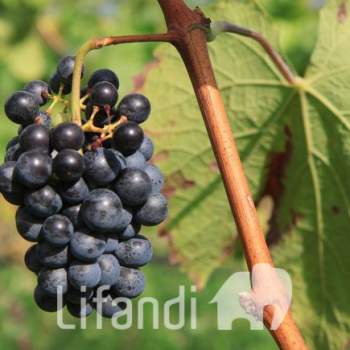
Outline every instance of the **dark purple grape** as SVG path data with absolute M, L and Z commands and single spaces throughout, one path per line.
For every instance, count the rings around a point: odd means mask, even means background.
M 134 93 L 125 96 L 120 102 L 117 109 L 119 116 L 126 116 L 129 121 L 135 122 L 139 124 L 143 123 L 149 117 L 151 110 L 151 106 L 149 100 L 144 96 L 140 94 Z
M 25 125 L 29 124 L 34 123 L 35 118 L 39 113 L 39 105 L 34 95 L 29 92 L 25 91 L 18 91 L 9 97 L 5 104 L 5 112 L 9 119 L 18 124 Z
M 50 156 L 39 151 L 29 151 L 20 155 L 17 161 L 14 172 L 15 179 L 19 182 L 25 186 L 29 188 L 37 188 L 47 184 L 52 172 L 52 160 Z
M 62 206 L 62 201 L 60 197 L 54 190 L 51 186 L 47 185 L 39 189 L 31 192 L 26 195 L 24 201 L 26 207 L 31 214 L 36 217 L 45 219 L 46 218 L 57 213 L 61 210 Z
M 112 292 L 121 297 L 132 298 L 136 297 L 142 293 L 145 287 L 145 281 L 144 274 L 140 271 L 136 269 L 130 268 L 125 267 L 121 266 L 120 275 L 118 280 L 116 284 L 112 286 Z
M 119 80 L 116 74 L 112 71 L 108 69 L 99 69 L 92 74 L 88 82 L 88 88 L 90 89 L 94 87 L 97 83 L 104 82 L 106 81 L 112 84 L 117 90 L 119 87 Z
M 148 161 L 152 158 L 154 151 L 154 146 L 152 141 L 149 137 L 145 136 L 144 137 L 143 141 L 139 149 L 139 152 L 141 152 L 145 158 L 146 161 Z
M 86 264 L 88 263 L 82 263 L 78 261 L 74 261 L 69 267 L 68 272 L 68 278 L 73 287 L 80 290 L 81 287 L 92 288 L 96 287 L 99 283 L 101 278 L 101 270 L 98 263 Z
M 37 250 L 37 256 L 40 262 L 44 267 L 51 268 L 58 268 L 65 267 L 68 262 L 68 247 L 55 247 L 50 244 L 46 242 L 41 242 L 37 244 L 36 252 Z
M 112 286 L 112 285 L 116 284 L 119 277 L 120 271 L 120 267 L 119 263 L 117 259 L 114 255 L 110 254 L 103 254 L 103 255 L 99 257 L 98 262 L 99 265 L 101 270 L 101 276 L 100 285 Z
M 124 204 L 132 206 L 137 206 L 145 203 L 151 192 L 152 188 L 151 180 L 145 172 L 138 169 L 128 168 L 123 170 L 120 176 L 115 184 L 115 190 L 118 195 Z
M 122 212 L 122 206 L 119 197 L 113 192 L 109 190 L 105 189 L 97 189 L 92 191 L 83 203 L 81 207 L 81 212 L 82 218 L 85 224 L 93 231 L 101 233 L 106 233 L 113 232 L 119 224 L 120 220 L 120 216 Z
M 80 179 L 84 172 L 85 168 L 85 163 L 83 157 L 76 150 L 70 149 L 64 149 L 59 152 L 53 161 L 53 172 L 58 178 L 64 182 L 74 182 Z
M 150 195 L 145 204 L 138 209 L 135 213 L 135 220 L 139 223 L 146 226 L 152 226 L 160 224 L 161 222 L 165 220 L 168 214 L 167 201 L 165 197 L 161 194 Z
M 63 86 L 62 93 L 62 95 L 65 95 L 70 94 L 72 87 L 71 82 L 64 82 L 66 83 L 61 82 L 61 79 L 58 73 L 57 72 L 50 78 L 49 83 L 49 87 L 51 92 L 55 94 L 59 94 L 61 87 L 62 86 Z
M 37 251 L 37 245 L 32 245 L 27 251 L 25 255 L 24 260 L 26 267 L 32 272 L 37 274 L 41 270 L 42 266 L 38 258 Z
M 83 290 L 77 289 L 71 286 L 70 286 L 66 294 L 65 295 L 65 300 L 70 303 L 72 304 L 76 304 L 80 305 L 81 301 L 83 298 L 88 301 L 92 299 L 94 294 L 94 290 L 90 289 L 83 288 Z
M 53 297 L 57 296 L 58 292 L 62 292 L 62 295 L 66 293 L 68 289 L 68 284 L 67 273 L 64 268 L 59 268 L 57 269 L 44 269 L 40 271 L 38 278 L 38 283 L 41 289 L 48 295 Z
M 70 243 L 70 250 L 74 257 L 81 261 L 90 262 L 96 261 L 97 257 L 98 258 L 104 253 L 106 245 L 106 239 L 103 235 L 99 234 L 95 234 L 91 233 L 86 230 L 80 230 L 75 232 Z
M 146 162 L 145 158 L 141 152 L 137 151 L 136 152 L 126 157 L 126 163 L 128 168 L 134 168 L 144 170 L 144 169 L 146 166 Z
M 46 104 L 48 100 L 49 91 L 49 87 L 47 83 L 43 81 L 39 80 L 33 80 L 26 85 L 23 90 L 29 92 L 33 94 L 37 100 L 38 104 L 41 106 Z
M 74 229 L 73 225 L 69 219 L 65 216 L 56 214 L 49 217 L 44 221 L 42 228 L 41 237 L 49 243 L 54 246 L 63 246 L 67 245 L 70 241 L 74 233 Z
M 116 104 L 118 97 L 118 92 L 114 85 L 108 82 L 104 81 L 98 83 L 94 85 L 91 91 L 91 104 L 94 106 L 98 106 L 102 108 L 106 106 L 112 107 Z
M 59 76 L 61 81 L 65 83 L 71 84 L 75 65 L 75 57 L 71 56 L 64 56 L 59 62 L 57 68 L 57 73 Z M 84 72 L 84 68 L 83 66 L 81 77 L 82 79 Z
M 152 185 L 152 194 L 156 194 L 160 192 L 164 184 L 164 177 L 159 168 L 153 165 L 149 164 L 148 164 L 144 170 L 149 177 L 151 181 Z
M 61 214 L 67 217 L 72 223 L 75 229 L 79 229 L 80 228 L 84 225 L 82 219 L 81 220 L 80 210 L 81 204 L 80 204 L 72 206 L 68 207 L 67 207 L 62 210 Z
M 86 180 L 90 183 L 99 186 L 103 186 L 108 184 L 115 180 L 121 168 L 119 160 L 113 151 L 103 148 L 99 148 L 94 151 L 89 151 L 84 154 L 84 157 L 86 169 L 84 175 Z
M 124 155 L 129 155 L 133 153 L 138 150 L 142 143 L 144 136 L 143 131 L 136 122 L 128 122 L 123 124 L 116 129 L 113 134 L 113 144 L 115 149 L 119 151 Z
M 102 316 L 106 318 L 110 318 L 114 317 L 125 309 L 126 305 L 124 302 L 117 302 L 117 300 L 114 301 L 110 295 L 108 295 L 103 301 L 101 305 L 99 306 L 95 305 L 96 309 L 96 311 L 100 313 L 101 315 Z
M 15 181 L 14 175 L 14 171 L 16 164 L 16 162 L 12 161 L 8 161 L 0 166 L 0 192 L 3 193 L 12 194 L 23 195 L 23 186 L 19 184 Z
M 84 133 L 80 127 L 74 123 L 65 122 L 67 123 L 62 123 L 55 127 L 52 131 L 51 136 L 52 147 L 58 151 L 65 149 L 70 149 L 79 150 L 84 144 L 85 139 L 84 137 Z
M 49 128 L 43 125 L 39 124 L 31 124 L 23 129 L 20 135 L 19 141 L 21 149 L 24 152 L 34 150 L 46 153 L 49 153 L 50 145 L 50 133 Z
M 33 217 L 25 207 L 21 207 L 17 209 L 16 216 L 16 225 L 18 233 L 26 240 L 32 242 L 37 242 L 42 228 L 42 222 L 40 219 Z
M 153 250 L 151 244 L 149 240 L 142 236 L 137 236 L 137 237 L 130 239 L 126 241 L 121 241 L 119 244 L 115 254 L 119 261 L 122 266 L 132 267 L 136 268 L 141 267 L 147 264 L 152 258 L 153 254 Z
M 46 312 L 57 312 L 59 309 L 58 305 L 57 298 L 47 293 L 39 286 L 38 285 L 35 289 L 34 294 L 34 299 L 38 307 L 42 310 Z M 66 306 L 65 305 L 64 299 L 62 297 L 62 307 Z
M 89 193 L 89 189 L 85 182 L 83 178 L 81 178 L 77 181 L 72 183 L 60 183 L 58 187 L 58 192 L 60 195 L 62 200 L 65 205 L 71 205 L 78 204 L 82 203 Z
M 82 306 L 79 304 L 70 303 L 68 302 L 66 306 L 69 313 L 74 317 L 79 318 L 83 318 L 87 317 L 93 312 L 93 308 L 91 304 L 87 302 L 87 303 Z

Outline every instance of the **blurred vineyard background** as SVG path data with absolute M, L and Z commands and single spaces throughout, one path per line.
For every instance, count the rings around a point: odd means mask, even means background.
M 57 328 L 55 315 L 44 314 L 37 309 L 32 300 L 32 293 L 35 283 L 35 277 L 23 267 L 23 254 L 29 245 L 17 236 L 13 221 L 15 209 L 0 199 L 0 350 L 83 349 L 90 347 L 97 349 L 111 349 L 127 347 L 131 349 L 229 349 L 272 349 L 276 348 L 267 332 L 250 332 L 246 322 L 236 322 L 233 332 L 217 332 L 216 327 L 216 306 L 208 304 L 224 280 L 235 270 L 242 270 L 244 263 L 240 258 L 228 260 L 224 267 L 213 275 L 207 287 L 198 294 L 198 331 L 191 330 L 187 324 L 181 331 L 151 330 L 151 314 L 146 319 L 144 330 L 133 329 L 126 331 L 118 331 L 107 325 L 102 332 L 94 330 L 94 319 L 89 324 L 89 331 L 62 331 Z M 28 81 L 34 79 L 47 79 L 54 70 L 59 57 L 66 54 L 74 54 L 79 46 L 93 36 L 154 32 L 165 30 L 161 13 L 155 0 L 63 0 L 59 1 L 41 0 L 0 0 L 0 101 L 2 105 L 9 94 L 21 88 Z M 301 73 L 307 64 L 314 43 L 318 9 L 323 1 L 309 0 L 263 0 L 262 3 L 281 32 L 283 51 Z M 106 67 L 116 71 L 121 81 L 121 95 L 133 89 L 135 78 L 152 59 L 153 44 L 108 48 L 90 55 L 86 65 L 89 72 L 99 67 Z M 162 301 L 178 296 L 178 285 L 185 285 L 189 288 L 190 283 L 186 276 L 168 262 L 167 244 L 153 232 L 148 233 L 155 247 L 155 260 L 145 270 L 148 284 L 145 295 L 152 295 Z M 18 131 L 1 112 L 0 141 L 0 154 L 2 158 L 7 141 Z M 215 0 L 187 0 L 190 6 L 205 6 Z

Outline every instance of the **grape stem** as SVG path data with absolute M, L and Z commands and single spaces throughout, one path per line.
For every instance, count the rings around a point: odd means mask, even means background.
M 255 265 L 265 263 L 274 265 L 259 221 L 254 203 L 242 165 L 222 98 L 218 88 L 210 59 L 207 44 L 209 33 L 209 40 L 219 33 L 210 32 L 210 20 L 205 17 L 200 9 L 191 10 L 183 0 L 158 0 L 166 21 L 168 32 L 163 34 L 109 37 L 98 39 L 92 39 L 82 46 L 77 55 L 73 79 L 73 87 L 71 104 L 73 121 L 81 126 L 80 109 L 80 82 L 83 63 L 86 55 L 92 50 L 101 48 L 105 46 L 136 42 L 168 42 L 175 46 L 183 60 L 191 80 L 224 183 L 227 195 L 243 245 L 248 267 L 250 271 Z M 279 347 L 284 350 L 303 350 L 307 349 L 303 338 L 289 310 L 279 328 L 271 331 L 271 325 L 274 317 L 276 304 L 264 307 L 264 323 L 270 331 Z M 286 69 L 285 64 L 271 49 L 271 45 L 262 37 L 258 34 L 232 25 L 224 25 L 224 30 L 251 37 L 259 42 L 277 66 L 284 69 L 283 74 L 289 82 L 293 81 L 291 72 Z M 270 280 L 262 278 L 267 285 Z M 212 28 L 218 30 L 217 25 Z
M 219 21 L 211 24 L 210 29 L 207 33 L 208 42 L 214 40 L 218 35 L 222 33 L 232 33 L 251 38 L 252 39 L 259 43 L 284 77 L 291 85 L 295 84 L 296 80 L 294 75 L 290 68 L 279 53 L 275 50 L 268 40 L 259 33 L 253 31 L 225 21 Z
M 86 56 L 90 51 L 108 46 L 129 43 L 152 42 L 170 42 L 174 39 L 174 35 L 171 33 L 166 33 L 162 34 L 139 35 L 121 36 L 114 36 L 99 38 L 95 38 L 90 40 L 83 45 L 78 52 L 76 56 L 74 73 L 73 78 L 71 101 L 72 121 L 81 126 L 81 116 L 80 93 L 80 83 L 82 71 L 83 64 Z

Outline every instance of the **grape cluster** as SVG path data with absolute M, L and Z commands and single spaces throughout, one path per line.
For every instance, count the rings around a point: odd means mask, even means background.
M 67 56 L 60 60 L 56 72 L 48 83 L 41 81 L 32 81 L 19 91 L 10 96 L 5 105 L 5 112 L 9 119 L 20 125 L 17 136 L 8 142 L 4 164 L 0 168 L 0 190 L 7 201 L 19 207 L 16 213 L 16 223 L 19 234 L 28 241 L 36 243 L 25 253 L 25 265 L 37 275 L 38 283 L 34 293 L 34 299 L 40 308 L 49 312 L 57 311 L 57 291 L 62 290 L 64 303 L 71 314 L 77 317 L 90 315 L 94 307 L 93 298 L 99 285 L 108 287 L 102 307 L 103 316 L 110 317 L 121 309 L 123 305 L 113 305 L 112 300 L 119 296 L 133 298 L 141 294 L 145 285 L 144 275 L 139 269 L 151 260 L 153 252 L 150 241 L 140 233 L 142 225 L 151 226 L 160 224 L 167 217 L 167 202 L 161 191 L 164 181 L 161 171 L 149 162 L 153 153 L 153 142 L 144 133 L 140 126 L 150 115 L 151 107 L 147 98 L 140 94 L 130 94 L 124 97 L 117 106 L 119 81 L 115 73 L 107 69 L 96 70 L 91 76 L 85 88 L 81 89 L 81 108 L 86 112 L 82 127 L 72 122 L 63 122 L 53 127 L 50 108 L 43 112 L 39 109 L 52 100 L 62 102 L 66 110 L 65 98 L 71 91 L 75 57 Z M 82 296 L 88 301 L 83 310 L 80 304 Z

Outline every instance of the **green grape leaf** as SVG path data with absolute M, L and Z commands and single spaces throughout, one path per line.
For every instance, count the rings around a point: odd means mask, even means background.
M 167 177 L 165 192 L 170 200 L 170 217 L 163 230 L 171 243 L 173 260 L 180 262 L 183 268 L 199 286 L 204 285 L 211 272 L 222 263 L 223 259 L 231 252 L 237 235 L 223 186 L 193 90 L 183 65 L 175 49 L 165 45 L 160 47 L 156 53 L 158 63 L 147 75 L 144 92 L 153 102 L 152 116 L 144 128 L 154 137 L 156 148 L 156 160 Z M 258 198 L 264 187 L 267 167 L 272 150 L 282 149 L 284 136 L 281 121 L 285 115 L 286 108 L 295 94 L 285 82 L 278 71 L 256 43 L 245 38 L 224 35 L 209 46 L 217 78 L 230 119 L 254 197 Z M 259 7 L 251 2 L 223 1 L 205 13 L 213 19 L 224 19 L 243 24 L 262 33 L 277 47 L 277 37 L 268 24 Z
M 257 202 L 266 194 L 273 195 L 274 203 L 270 229 L 278 243 L 272 250 L 277 265 L 291 273 L 293 281 L 294 311 L 298 322 L 311 347 L 317 349 L 346 349 L 349 343 L 350 325 L 350 305 L 348 301 L 350 255 L 348 249 L 350 209 L 350 67 L 348 60 L 350 53 L 350 0 L 329 0 L 320 15 L 317 43 L 305 76 L 292 85 L 285 81 L 260 47 L 249 39 L 235 36 L 223 35 L 209 46 L 215 72 L 254 198 Z M 173 48 L 163 45 L 156 51 L 157 62 L 147 73 L 143 90 L 150 98 L 154 107 L 152 117 L 145 128 L 155 140 L 157 152 L 156 160 L 167 176 L 165 192 L 170 201 L 170 218 L 161 231 L 169 239 L 173 257 L 197 284 L 203 285 L 212 271 L 219 266 L 230 251 L 237 237 L 221 180 L 188 76 L 177 53 Z M 278 39 L 265 15 L 254 2 L 238 1 L 220 1 L 205 13 L 214 20 L 227 20 L 256 30 L 269 39 L 273 46 L 278 47 Z

